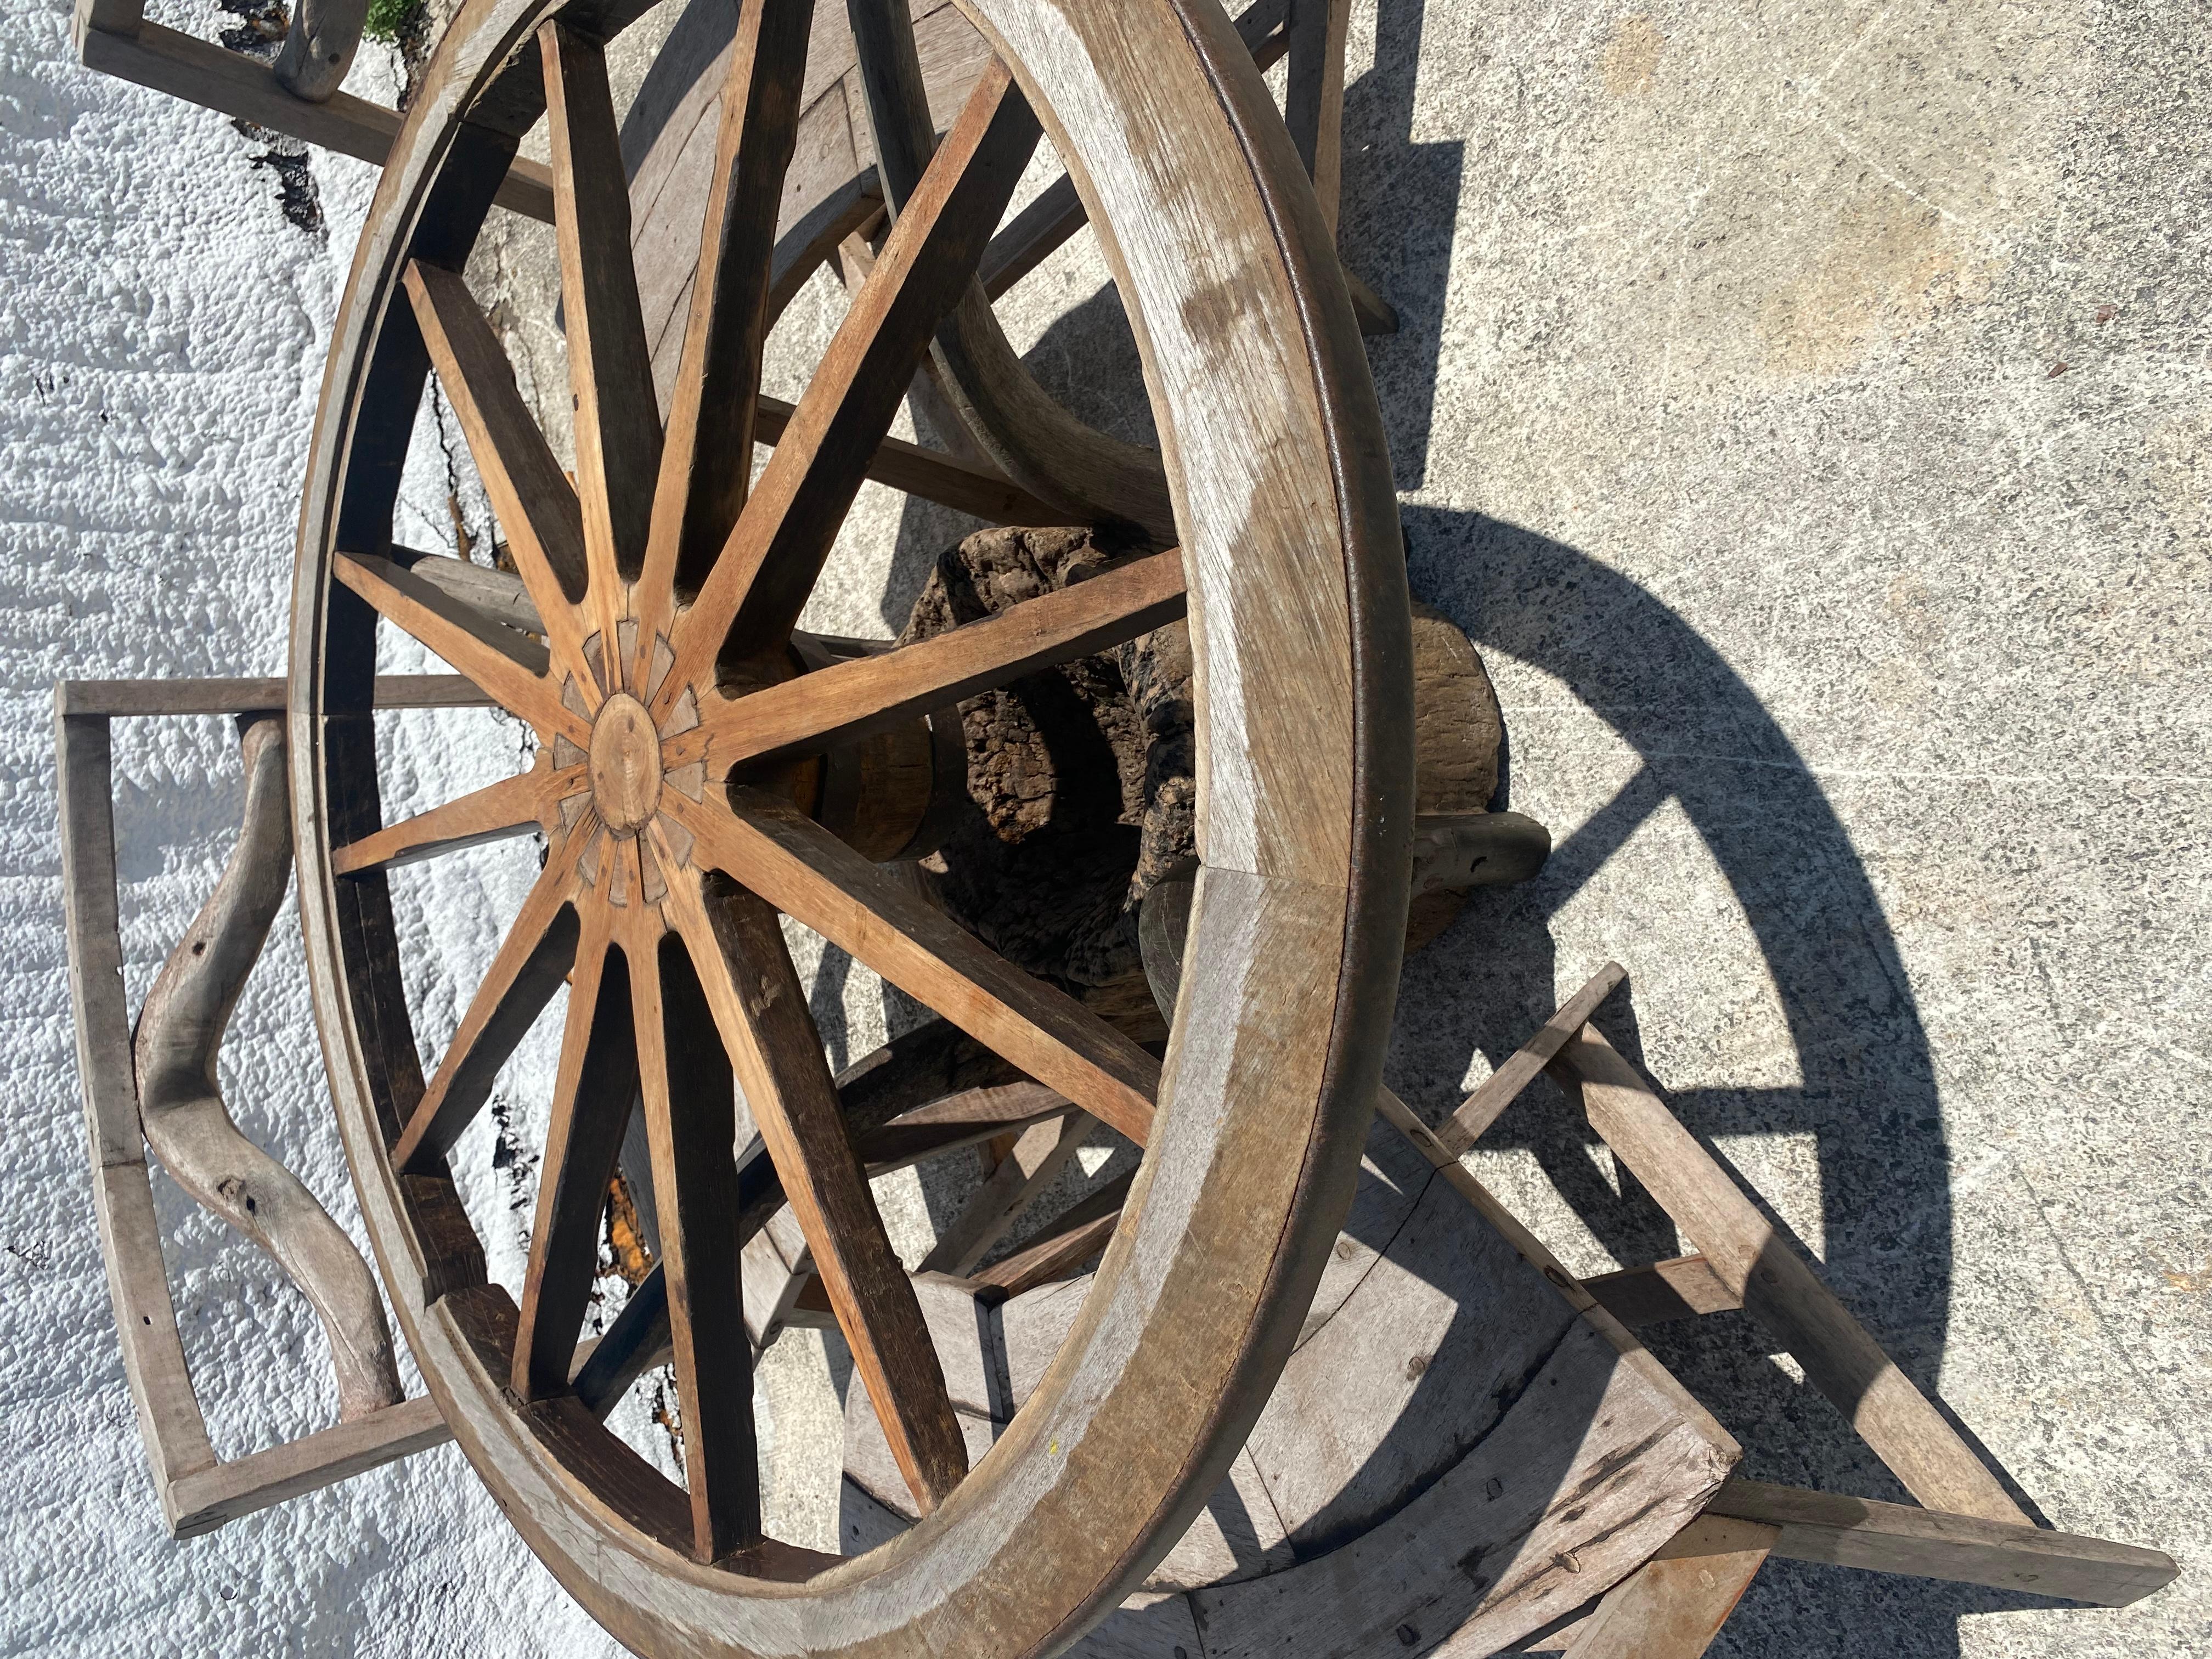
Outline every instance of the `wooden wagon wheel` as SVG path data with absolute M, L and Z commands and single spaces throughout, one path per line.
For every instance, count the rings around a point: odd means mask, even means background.
M 617 1637 L 648 1653 L 1045 1652 L 1115 1605 L 1217 1483 L 1282 1364 L 1349 1198 L 1398 973 L 1411 789 L 1407 611 L 1394 496 L 1357 330 L 1320 208 L 1256 70 L 1212 0 L 975 6 L 996 58 L 928 163 L 805 393 L 776 434 L 756 424 L 775 223 L 809 8 L 745 0 L 677 393 L 664 431 L 644 350 L 602 45 L 636 15 L 623 4 L 472 0 L 447 33 L 384 174 L 335 331 L 303 507 L 290 710 L 304 932 L 334 1091 L 370 1235 L 408 1340 L 458 1439 L 536 1552 Z M 1180 544 L 935 641 L 812 669 L 792 641 L 799 611 L 922 354 L 968 284 L 1042 128 L 1069 167 L 1115 276 L 1144 358 Z M 1202 870 L 1176 1037 L 1164 1066 L 992 954 L 812 819 L 822 753 L 897 729 L 921 711 L 1158 625 L 1185 600 L 1199 670 Z M 885 1241 L 776 921 L 781 909 L 1146 1150 L 1119 1229 L 1049 1379 L 971 1470 L 909 1285 Z M 884 1548 L 842 1561 L 763 1536 L 738 1284 L 734 1073 L 925 1522 Z M 603 1195 L 633 1095 L 641 1095 L 652 1152 L 690 1491 L 677 1488 L 605 1429 L 569 1382 Z M 577 435 L 573 489 L 529 418 L 461 270 L 522 134 L 549 112 Z M 545 864 L 433 1076 L 421 1075 L 385 869 L 519 826 L 543 830 Z M 536 763 L 521 775 L 394 825 L 382 823 L 372 698 L 379 618 L 440 654 L 536 733 Z M 491 1284 L 444 1160 L 508 1053 L 566 976 L 572 985 L 524 1298 Z M 512 628 L 391 545 L 392 514 L 416 410 L 433 366 L 462 419 L 542 633 Z M 776 435 L 775 458 L 747 491 L 755 436 Z

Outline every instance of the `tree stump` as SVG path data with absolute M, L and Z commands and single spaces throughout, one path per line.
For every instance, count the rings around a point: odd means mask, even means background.
M 1195 853 L 1195 761 L 1188 624 L 1179 620 L 1103 653 L 1043 672 L 962 702 L 968 797 L 953 808 L 941 847 L 922 863 L 936 899 L 955 918 L 1024 969 L 1053 981 L 1118 1023 L 1164 1035 L 1143 976 L 1136 927 L 1139 904 L 1161 876 Z M 1415 604 L 1417 810 L 1422 813 L 1485 811 L 1497 792 L 1503 727 L 1497 701 L 1474 647 L 1442 612 Z M 1085 579 L 1134 554 L 1091 530 L 1009 528 L 981 531 L 940 554 L 898 643 L 931 637 Z M 1455 918 L 1465 896 L 1449 891 L 1422 894 L 1408 916 L 1408 950 L 1429 942 Z

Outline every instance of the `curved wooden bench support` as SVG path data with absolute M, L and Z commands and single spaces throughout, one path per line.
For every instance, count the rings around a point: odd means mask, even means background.
M 65 921 L 71 1000 L 100 1243 L 124 1361 L 158 1498 L 172 1537 L 186 1538 L 451 1438 L 434 1401 L 398 1399 L 388 1334 L 372 1282 L 365 1306 L 352 1279 L 368 1272 L 349 1243 L 291 1175 L 238 1135 L 216 1099 L 189 1086 L 211 1072 L 214 1043 L 283 890 L 289 851 L 280 745 L 270 717 L 286 695 L 281 679 L 64 682 L 55 691 Z M 291 1240 L 303 1234 L 312 1259 L 302 1279 L 296 1250 L 271 1250 L 315 1302 L 341 1352 L 342 1423 L 229 1462 L 216 1458 L 183 1352 L 145 1159 L 149 1130 L 180 1184 L 212 1192 L 218 1212 L 275 1229 Z M 153 1103 L 142 1118 L 137 1061 L 123 987 L 111 762 L 111 720 L 153 714 L 257 715 L 249 731 L 247 830 L 216 896 L 201 916 L 156 989 L 140 1045 L 158 1072 Z M 379 680 L 380 707 L 431 708 L 478 704 L 482 695 L 456 676 L 415 676 Z M 227 1173 L 246 1177 L 235 1198 L 222 1190 Z

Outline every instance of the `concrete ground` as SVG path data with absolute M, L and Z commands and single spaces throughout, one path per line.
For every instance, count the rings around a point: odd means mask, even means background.
M 1400 480 L 1413 586 L 1479 641 L 1506 708 L 1513 805 L 1552 826 L 1558 849 L 1538 882 L 1482 897 L 1406 971 L 1389 1078 L 1420 1109 L 1442 1114 L 1607 958 L 1632 975 L 1600 1022 L 1823 1260 L 1836 1286 L 2052 1526 L 2167 1549 L 2184 1577 L 2132 1609 L 2094 1611 L 1914 1581 L 1771 1563 L 1714 1654 L 2141 1659 L 2212 1650 L 2212 1474 L 2203 1376 L 2212 1353 L 2212 1236 L 2203 1107 L 2212 1096 L 2212 296 L 2203 210 L 2212 176 L 2208 35 L 2192 8 L 1972 1 L 1730 7 L 1391 3 L 1354 12 L 1344 247 L 1404 322 L 1370 349 Z M 9 593 L 3 842 L 18 1105 L 1 1127 L 1 1652 L 605 1654 L 612 1649 L 520 1547 L 450 1449 L 177 1547 L 159 1535 L 113 1352 L 76 1127 L 40 696 L 58 676 L 276 671 L 300 447 L 368 173 L 319 155 L 320 239 L 279 216 L 270 169 L 227 127 L 64 67 L 53 19 L 9 0 L 1 63 L 1 477 L 20 543 Z M 168 1193 L 181 1310 L 220 1447 L 231 1455 L 327 1420 L 319 1340 L 296 1296 Z M 123 744 L 126 947 L 141 989 L 219 864 L 237 805 L 236 766 L 213 726 Z M 1653 1345 L 1746 1444 L 1746 1474 L 1892 1498 L 1898 1487 L 1746 1321 L 1655 1331 Z M 1540 1084 L 1483 1140 L 1475 1167 L 1580 1272 L 1674 1252 L 1672 1231 Z M 287 937 L 242 1008 L 224 1078 L 242 1116 L 351 1221 Z M 1127 336 L 1080 245 L 1026 282 L 1008 315 L 1040 376 L 1096 421 L 1140 431 Z M 810 1542 L 829 1525 L 842 1357 L 810 1332 L 771 1348 L 760 1391 L 777 1530 Z M 888 633 L 957 520 L 868 490 L 812 622 Z M 423 986 L 426 1042 L 520 894 L 517 873 L 477 852 L 403 896 L 440 984 Z M 496 1273 L 517 1276 L 550 1044 L 535 1045 L 469 1149 Z M 541 236 L 518 230 L 471 273 L 511 295 L 525 385 L 561 388 Z M 451 428 L 429 410 L 409 485 L 411 539 L 489 528 Z M 907 1017 L 863 971 L 807 956 L 824 1036 L 849 1055 Z M 479 721 L 388 787 L 428 797 L 513 763 L 514 734 Z M 772 372 L 787 391 L 837 314 L 824 281 L 780 331 Z M 957 1193 L 905 1180 L 884 1191 L 900 1244 L 918 1253 Z

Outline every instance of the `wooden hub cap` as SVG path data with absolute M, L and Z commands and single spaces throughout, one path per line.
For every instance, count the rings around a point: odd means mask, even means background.
M 589 775 L 597 810 L 603 821 L 618 835 L 633 835 L 654 814 L 662 787 L 659 734 L 644 704 L 626 692 L 609 696 L 594 724 L 589 753 Z

